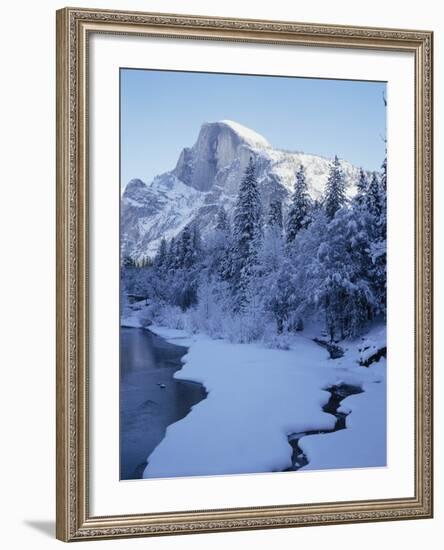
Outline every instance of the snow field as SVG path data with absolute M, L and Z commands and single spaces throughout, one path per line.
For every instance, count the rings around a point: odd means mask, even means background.
M 336 417 L 321 411 L 331 395 L 324 389 L 340 382 L 362 386 L 364 393 L 346 398 L 342 403 L 342 409 L 350 413 L 346 420 L 348 429 L 330 434 L 306 436 L 300 439 L 300 445 L 310 462 L 304 469 L 342 468 L 384 465 L 386 456 L 385 433 L 385 360 L 369 368 L 359 367 L 355 361 L 359 342 L 350 345 L 347 354 L 339 361 L 332 361 L 325 350 L 303 336 L 295 336 L 290 350 L 265 349 L 261 344 L 233 344 L 223 340 L 213 340 L 203 335 L 188 335 L 182 331 L 153 326 L 149 329 L 174 343 L 190 346 L 182 369 L 175 373 L 175 378 L 203 383 L 208 393 L 207 398 L 195 406 L 186 417 L 168 427 L 164 439 L 150 455 L 144 474 L 144 478 L 202 475 L 234 474 L 282 471 L 290 466 L 292 449 L 288 442 L 289 434 L 313 430 L 327 430 L 335 428 Z

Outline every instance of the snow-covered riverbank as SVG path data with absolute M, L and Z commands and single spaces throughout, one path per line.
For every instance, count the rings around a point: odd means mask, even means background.
M 151 325 L 150 330 L 175 343 L 190 347 L 183 359 L 184 367 L 175 373 L 175 378 L 203 383 L 208 393 L 207 398 L 193 408 L 186 417 L 168 427 L 165 437 L 148 458 L 148 464 L 143 477 L 162 477 L 283 471 L 291 465 L 292 449 L 288 442 L 288 435 L 313 430 L 328 430 L 334 428 L 336 417 L 322 411 L 330 395 L 325 388 L 342 383 L 363 387 L 364 392 L 344 399 L 340 408 L 349 414 L 346 419 L 347 429 L 329 434 L 303 436 L 298 443 L 310 462 L 302 469 L 315 469 L 384 466 L 386 462 L 386 391 L 385 358 L 368 368 L 359 366 L 357 362 L 362 344 L 361 340 L 348 344 L 344 358 L 330 360 L 327 351 L 305 336 L 294 335 L 290 350 L 267 349 L 260 344 L 235 344 L 222 340 L 214 340 L 204 335 L 190 335 L 182 331 Z M 385 332 L 381 327 L 373 329 L 367 338 L 379 345 L 384 345 Z

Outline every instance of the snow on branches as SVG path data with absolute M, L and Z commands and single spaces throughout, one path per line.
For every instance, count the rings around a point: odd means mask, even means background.
M 322 199 L 315 202 L 309 197 L 304 167 L 300 166 L 295 175 L 294 191 L 287 205 L 282 199 L 272 195 L 265 205 L 255 173 L 255 163 L 252 156 L 241 180 L 232 217 L 222 204 L 215 215 L 214 227 L 202 237 L 197 224 L 189 224 L 169 242 L 163 239 L 154 260 L 141 268 L 123 258 L 121 272 L 124 291 L 129 295 L 143 296 L 149 302 L 152 315 L 157 321 L 179 317 L 191 330 L 207 332 L 214 337 L 225 337 L 237 341 L 267 340 L 275 342 L 275 336 L 304 328 L 308 322 L 322 322 L 332 342 L 361 334 L 368 322 L 386 312 L 386 201 L 387 167 L 384 159 L 381 174 L 368 174 L 361 170 L 355 196 L 348 200 L 340 161 L 337 156 L 331 164 L 329 176 Z

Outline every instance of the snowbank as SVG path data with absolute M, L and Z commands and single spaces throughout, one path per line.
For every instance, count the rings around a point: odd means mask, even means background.
M 350 377 L 361 382 L 364 393 L 350 396 L 342 401 L 339 412 L 349 413 L 346 419 L 346 429 L 329 434 L 305 436 L 299 440 L 299 446 L 306 456 L 309 462 L 303 469 L 317 470 L 323 469 L 386 466 L 386 392 L 385 359 L 381 359 L 377 366 L 373 366 L 368 369 L 373 377 L 371 381 L 363 382 L 363 375 L 346 377 L 350 383 Z
M 147 308 L 144 300 L 139 301 L 132 304 L 128 303 L 127 299 L 123 299 L 121 304 L 122 314 L 121 312 L 120 325 L 121 327 L 130 328 L 143 328 L 147 327 L 150 323 L 146 317 L 146 312 Z
M 300 444 L 310 461 L 305 469 L 381 466 L 385 464 L 385 366 L 382 362 L 368 369 L 356 365 L 359 342 L 351 345 L 342 360 L 333 361 L 328 358 L 328 353 L 304 336 L 295 336 L 291 349 L 287 351 L 266 349 L 259 344 L 234 344 L 200 335 L 190 336 L 181 331 L 153 326 L 149 329 L 174 342 L 189 346 L 183 368 L 175 373 L 175 378 L 203 383 L 208 393 L 207 398 L 195 406 L 186 417 L 168 427 L 165 437 L 148 458 L 148 465 L 144 472 L 144 478 L 198 475 L 208 475 L 282 471 L 291 465 L 292 449 L 288 442 L 288 436 L 293 433 L 311 430 L 327 430 L 335 428 L 336 417 L 321 411 L 331 395 L 324 389 L 341 382 L 363 386 L 364 393 L 346 398 L 342 404 L 350 413 L 347 419 L 347 429 L 340 432 L 300 438 Z

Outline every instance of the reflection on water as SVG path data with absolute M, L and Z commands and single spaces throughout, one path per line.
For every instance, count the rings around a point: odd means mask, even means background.
M 187 415 L 193 405 L 205 398 L 206 392 L 200 384 L 172 379 L 174 372 L 181 368 L 181 357 L 186 353 L 187 348 L 171 344 L 144 329 L 126 328 L 121 327 L 120 332 L 120 480 L 141 478 L 149 455 L 164 437 L 166 427 Z

